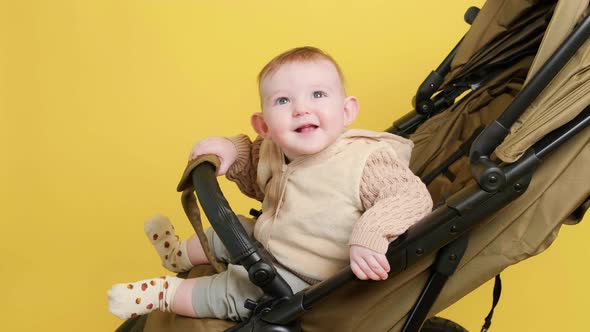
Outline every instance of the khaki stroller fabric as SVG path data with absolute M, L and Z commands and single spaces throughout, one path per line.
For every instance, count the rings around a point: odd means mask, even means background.
M 498 0 L 496 1 L 487 1 L 481 9 L 471 27 L 461 42 L 461 45 L 453 59 L 451 66 L 451 71 L 445 78 L 445 84 L 478 66 L 485 63 L 504 50 L 511 52 L 531 41 L 526 31 L 522 31 L 524 26 L 530 32 L 535 26 L 539 26 L 540 22 L 554 1 L 532 0 L 527 1 L 521 0 Z
M 535 74 L 538 70 L 564 41 L 574 28 L 587 9 L 589 2 L 588 0 L 561 0 L 558 3 L 554 11 L 552 19 L 545 34 L 541 47 L 536 56 L 530 71 L 529 77 Z
M 499 158 L 507 162 L 514 162 L 533 144 L 550 132 L 571 120 L 590 104 L 590 52 L 590 42 L 586 42 L 568 63 L 510 129 L 510 134 L 495 151 Z M 527 81 L 538 71 L 541 66 L 573 30 L 576 24 L 588 8 L 588 0 L 563 0 L 558 4 L 538 55 L 535 60 Z

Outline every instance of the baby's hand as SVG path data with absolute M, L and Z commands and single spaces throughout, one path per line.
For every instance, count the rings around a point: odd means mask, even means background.
M 233 143 L 228 138 L 217 136 L 213 136 L 204 139 L 196 143 L 193 147 L 189 156 L 189 160 L 193 160 L 202 155 L 209 154 L 213 154 L 219 157 L 220 161 L 220 165 L 218 171 L 218 175 L 224 175 L 237 158 L 237 151 Z
M 350 245 L 350 254 L 351 268 L 353 272 L 359 279 L 364 280 L 370 279 L 375 280 L 383 280 L 387 279 L 390 266 L 385 254 L 381 254 L 368 248 L 357 245 Z

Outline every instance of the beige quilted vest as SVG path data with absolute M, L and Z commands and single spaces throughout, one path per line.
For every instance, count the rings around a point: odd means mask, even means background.
M 359 130 L 348 130 L 342 134 L 336 142 L 320 153 L 295 160 L 288 164 L 284 163 L 284 157 L 278 146 L 271 141 L 264 141 L 261 147 L 257 181 L 266 194 L 263 203 L 263 213 L 256 222 L 254 236 L 284 266 L 306 277 L 318 280 L 323 280 L 338 272 L 349 263 L 349 254 L 348 241 L 354 225 L 363 211 L 359 190 L 362 174 L 367 158 L 376 150 L 393 147 L 400 156 L 400 160 L 408 160 L 412 145 L 410 141 L 390 134 Z

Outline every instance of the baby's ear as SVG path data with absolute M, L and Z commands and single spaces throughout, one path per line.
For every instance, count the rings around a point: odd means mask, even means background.
M 359 111 L 359 104 L 357 98 L 353 96 L 349 96 L 345 98 L 343 114 L 344 116 L 344 125 L 347 126 L 353 123 L 357 116 Z
M 265 121 L 261 112 L 258 112 L 251 115 L 251 124 L 256 133 L 260 136 L 264 138 L 268 138 L 269 133 L 269 129 Z

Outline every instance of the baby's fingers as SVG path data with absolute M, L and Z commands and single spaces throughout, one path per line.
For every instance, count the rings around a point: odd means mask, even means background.
M 383 280 L 387 279 L 388 275 L 387 271 L 384 268 L 378 261 L 375 257 L 376 256 L 370 256 L 366 258 L 367 262 L 368 265 L 371 270 L 378 278 L 371 278 L 374 280 Z
M 215 141 L 210 138 L 206 138 L 194 144 L 191 150 L 189 157 L 190 160 L 193 160 L 202 155 L 209 154 L 215 154 L 216 149 L 216 145 Z
M 390 270 L 390 266 L 386 256 L 383 254 L 384 255 L 380 255 L 374 256 L 381 266 L 386 272 L 389 272 Z
M 195 159 L 199 156 L 205 154 L 200 147 L 196 146 L 194 146 L 189 155 L 189 160 L 191 161 Z
M 381 280 L 381 278 L 378 274 L 377 275 L 373 269 L 366 260 L 366 258 L 361 258 L 357 262 L 362 271 L 367 275 L 368 279 L 377 280 Z
M 351 268 L 356 277 L 361 280 L 367 280 L 368 278 L 368 277 L 362 270 L 356 262 L 351 262 Z
M 225 175 L 229 169 L 229 167 L 232 165 L 223 158 L 219 157 L 220 163 L 219 168 L 217 174 L 220 175 Z

